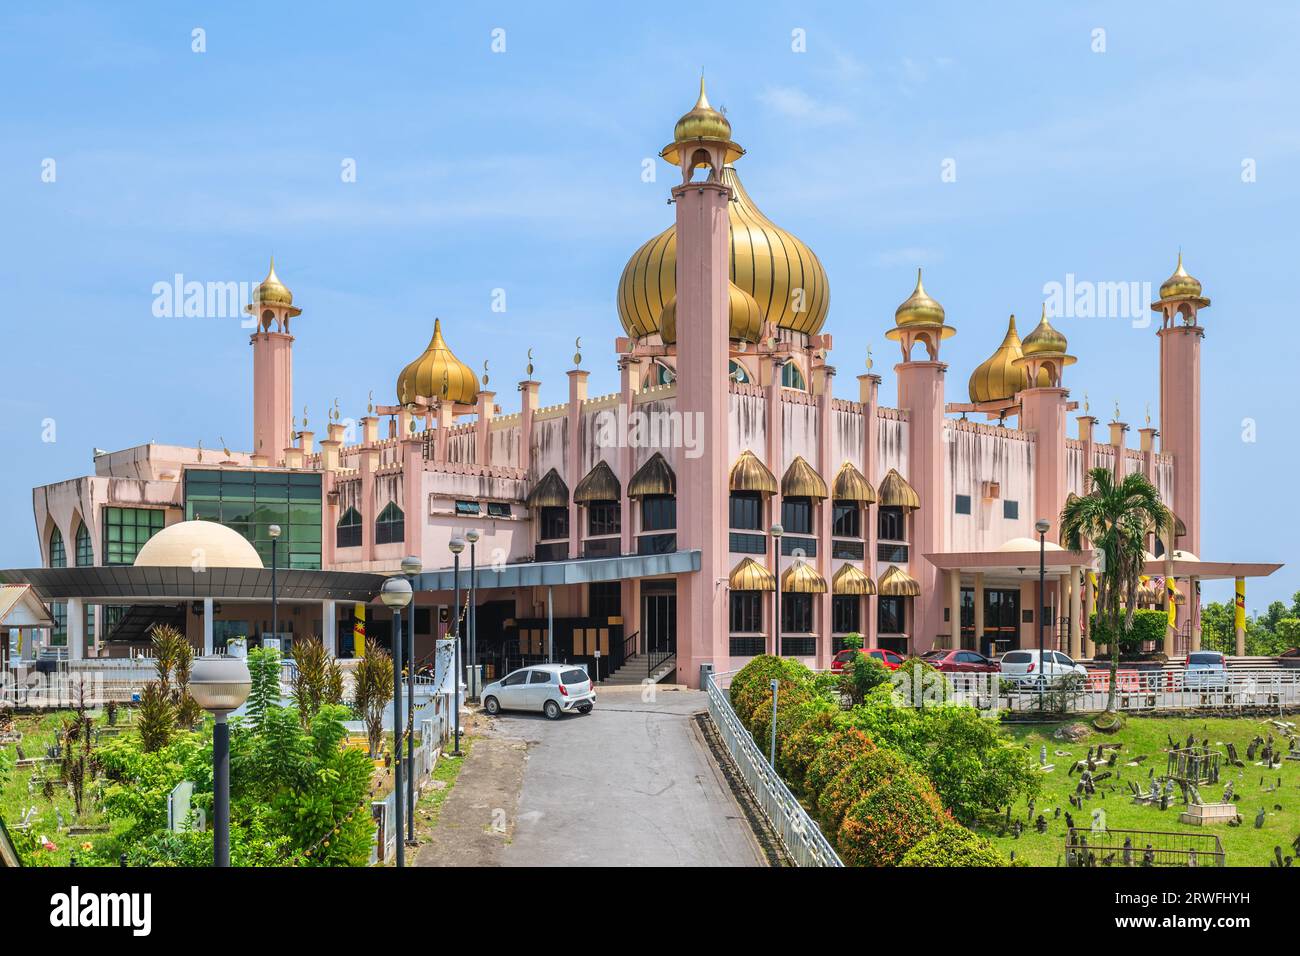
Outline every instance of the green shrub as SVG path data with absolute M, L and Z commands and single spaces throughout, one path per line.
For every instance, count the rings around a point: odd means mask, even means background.
M 750 730 L 754 730 L 749 721 L 760 702 L 766 702 L 770 712 L 771 702 L 770 681 L 778 679 L 780 686 L 780 696 L 786 696 L 793 687 L 807 688 L 812 684 L 813 674 L 807 667 L 796 661 L 766 655 L 755 658 L 733 677 L 729 693 L 733 709 Z
M 818 797 L 817 810 L 823 833 L 832 835 L 838 832 L 845 813 L 870 791 L 883 784 L 897 774 L 907 772 L 907 765 L 902 758 L 890 750 L 878 748 L 855 757 L 827 784 Z
M 1011 742 L 996 723 L 983 717 L 973 708 L 961 706 L 928 708 L 920 717 L 920 738 L 924 743 L 918 754 L 917 766 L 927 776 L 946 807 L 960 820 L 971 821 L 981 812 L 995 811 L 1015 801 L 1036 796 L 1042 787 L 1042 776 L 1029 752 Z
M 989 842 L 959 825 L 954 824 L 943 827 L 922 840 L 909 850 L 901 859 L 899 865 L 911 867 L 1000 867 L 1010 865 Z
M 816 698 L 804 705 L 805 721 L 778 743 L 777 768 L 783 778 L 796 794 L 804 792 L 805 776 L 809 766 L 827 740 L 838 730 L 842 728 L 842 712 L 837 704 L 820 698 Z
M 800 686 L 783 687 L 777 699 L 778 738 L 782 724 L 791 729 L 793 716 L 802 713 L 800 708 L 812 700 L 812 693 Z M 758 702 L 746 719 L 742 717 L 743 722 L 750 730 L 756 743 L 765 753 L 770 746 L 770 739 L 772 716 L 772 702 L 769 698 Z
M 837 689 L 844 695 L 848 697 L 853 705 L 861 704 L 872 690 L 879 686 L 889 683 L 891 674 L 881 661 L 864 653 L 858 653 L 846 666 L 840 677 Z
M 903 771 L 894 775 L 865 794 L 846 814 L 836 836 L 842 860 L 849 866 L 895 866 L 908 850 L 947 824 L 950 819 L 927 780 L 913 771 Z
M 876 749 L 876 745 L 867 735 L 856 729 L 847 729 L 832 734 L 825 740 L 808 766 L 804 781 L 803 792 L 810 805 L 815 805 L 823 789 L 855 758 Z
M 1134 653 L 1140 650 L 1143 642 L 1154 641 L 1157 649 L 1162 646 L 1167 627 L 1167 614 L 1165 610 L 1148 609 L 1136 609 L 1132 629 L 1120 635 L 1119 644 L 1122 653 Z M 1094 613 L 1090 619 L 1091 635 L 1095 643 L 1109 646 L 1112 630 L 1107 622 Z M 1121 614 L 1119 626 L 1122 631 L 1125 616 Z

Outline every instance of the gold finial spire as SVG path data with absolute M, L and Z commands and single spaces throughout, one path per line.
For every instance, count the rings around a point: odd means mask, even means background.
M 1120 405 L 1117 399 L 1115 403 L 1115 408 L 1114 421 L 1119 422 L 1121 419 Z
M 527 351 L 527 358 L 528 360 L 526 368 L 526 373 L 529 379 L 531 379 L 534 373 L 534 366 L 533 362 L 534 356 L 534 351 L 532 347 L 529 347 Z
M 1090 405 L 1088 397 L 1088 394 L 1085 390 L 1084 395 L 1084 409 L 1085 415 L 1090 415 Z
M 1150 409 L 1150 405 L 1148 401 L 1145 407 L 1145 423 L 1148 428 L 1151 423 Z
M 308 418 L 308 406 L 304 405 L 303 409 L 303 413 L 302 426 L 304 431 L 308 429 L 309 425 Z
M 866 350 L 866 367 L 869 374 L 874 366 L 874 361 L 872 355 L 872 349 L 870 344 L 868 344 Z
M 489 381 L 489 376 L 488 371 L 489 365 L 489 361 L 485 359 L 483 365 L 482 385 L 485 389 Z
M 373 402 L 374 394 L 373 389 L 368 391 L 367 414 L 373 414 L 374 410 Z
M 927 293 L 923 285 L 922 269 L 918 266 L 916 283 L 913 293 L 896 309 L 895 320 L 897 326 L 916 325 L 942 325 L 945 318 L 944 308 Z
M 575 367 L 579 367 L 581 364 L 581 337 L 577 337 L 575 340 L 575 349 L 577 350 L 574 355 L 574 361 Z
M 332 407 L 329 411 L 328 417 L 337 422 L 341 417 L 341 412 L 339 398 L 336 396 Z
M 1160 295 L 1162 299 L 1178 297 L 1194 297 L 1199 298 L 1202 294 L 1202 286 L 1199 281 L 1188 273 L 1184 265 L 1180 246 L 1178 253 L 1176 268 L 1174 272 L 1160 287 Z

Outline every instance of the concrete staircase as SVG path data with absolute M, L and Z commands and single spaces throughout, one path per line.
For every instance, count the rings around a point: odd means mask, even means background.
M 647 675 L 647 662 L 644 656 L 636 655 L 627 659 L 621 666 L 602 681 L 597 687 L 639 685 L 648 677 L 652 683 L 657 683 L 675 672 L 676 666 L 675 653 L 663 661 L 652 674 Z

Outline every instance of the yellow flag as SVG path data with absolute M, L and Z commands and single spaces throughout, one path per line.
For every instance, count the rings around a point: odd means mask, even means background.
M 1177 619 L 1177 610 L 1176 599 L 1178 592 L 1174 578 L 1171 576 L 1166 578 L 1166 585 L 1168 593 L 1168 601 L 1167 622 L 1169 627 L 1175 627 Z
M 357 602 L 354 606 L 353 647 L 354 657 L 360 658 L 365 656 L 366 630 L 365 624 L 366 618 L 366 604 Z

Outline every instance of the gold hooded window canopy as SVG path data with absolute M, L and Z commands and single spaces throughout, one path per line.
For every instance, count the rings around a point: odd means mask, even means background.
M 873 595 L 877 591 L 875 584 L 863 570 L 854 564 L 846 563 L 837 570 L 832 579 L 832 590 L 835 595 Z
M 915 597 L 920 595 L 921 591 L 919 584 L 910 574 L 895 565 L 891 565 L 880 578 L 878 593 L 883 596 L 906 596 Z
M 676 495 L 676 481 L 675 474 L 662 454 L 656 451 L 634 475 L 629 483 L 628 496 L 634 498 L 657 495 Z
M 876 501 L 876 491 L 858 469 L 851 462 L 845 461 L 836 474 L 833 484 L 832 498 L 837 501 L 855 501 L 865 504 L 869 504 Z
M 621 484 L 607 462 L 602 459 L 582 478 L 574 490 L 573 499 L 576 503 L 585 504 L 595 501 L 621 501 Z
M 778 486 L 774 475 L 760 459 L 750 450 L 744 450 L 730 470 L 729 490 L 735 492 L 756 492 L 769 495 L 777 492 Z
M 878 504 L 882 507 L 898 507 L 911 510 L 919 509 L 921 505 L 919 497 L 913 487 L 892 467 L 880 485 Z
M 823 500 L 829 496 L 826 484 L 822 478 L 802 456 L 796 456 L 783 476 L 781 484 L 781 493 L 783 497 L 806 497 Z
M 747 557 L 738 564 L 731 572 L 729 578 L 729 586 L 731 590 L 742 591 L 774 591 L 776 586 L 775 577 L 769 569 L 757 562 L 752 557 Z
M 567 507 L 569 503 L 569 489 L 555 468 L 551 468 L 543 477 L 530 491 L 525 501 L 528 508 L 533 509 L 545 507 Z
M 827 589 L 826 581 L 807 561 L 798 561 L 787 569 L 782 576 L 781 583 L 783 592 L 790 593 L 825 593 Z

